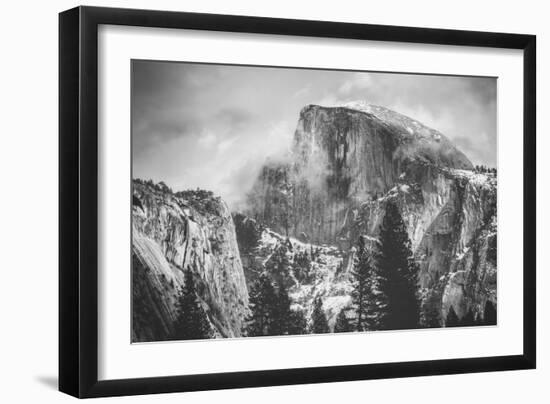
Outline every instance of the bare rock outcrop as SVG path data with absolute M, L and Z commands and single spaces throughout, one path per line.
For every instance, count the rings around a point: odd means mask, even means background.
M 481 317 L 486 301 L 496 304 L 496 172 L 477 172 L 468 158 L 441 133 L 415 120 L 388 109 L 359 102 L 331 108 L 314 105 L 305 106 L 301 111 L 291 151 L 283 162 L 267 162 L 249 196 L 249 209 L 246 214 L 279 234 L 321 245 L 325 244 L 335 246 L 349 256 L 360 235 L 376 238 L 384 216 L 386 204 L 391 201 L 397 204 L 405 221 L 416 259 L 420 267 L 419 290 L 424 296 L 431 291 L 440 296 L 435 303 L 442 325 L 451 304 L 460 318 L 470 309 Z
M 132 231 L 133 279 L 133 341 L 148 341 L 169 339 L 176 316 L 176 305 L 177 294 L 184 282 L 183 270 L 191 270 L 194 276 L 198 294 L 214 331 L 218 336 L 231 337 L 240 335 L 243 321 L 248 309 L 248 292 L 235 235 L 234 225 L 227 204 L 207 191 L 189 191 L 174 193 L 165 185 L 135 180 L 133 184 Z

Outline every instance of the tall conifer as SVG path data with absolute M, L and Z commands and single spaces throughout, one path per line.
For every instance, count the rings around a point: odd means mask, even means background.
M 290 317 L 288 333 L 290 335 L 299 335 L 308 333 L 307 326 L 307 321 L 302 310 L 294 310 L 290 313 Z
M 185 283 L 180 292 L 177 303 L 177 318 L 175 324 L 173 337 L 178 340 L 201 339 L 211 338 L 212 334 L 211 328 L 206 315 L 196 294 L 195 282 L 191 270 L 186 270 L 184 277 Z
M 488 300 L 485 305 L 484 311 L 483 324 L 486 325 L 496 325 L 497 323 L 497 313 L 496 309 L 494 305 L 491 301 Z
M 462 326 L 474 326 L 475 324 L 475 316 L 472 308 L 470 308 L 463 318 L 460 321 L 459 325 Z
M 276 301 L 272 311 L 273 315 L 269 333 L 271 335 L 285 335 L 290 333 L 291 323 L 292 318 L 291 303 L 285 284 L 281 282 L 276 293 Z
M 354 329 L 358 331 L 373 330 L 378 328 L 379 307 L 382 303 L 378 292 L 376 270 L 373 259 L 372 252 L 367 249 L 366 243 L 364 238 L 360 237 L 358 243 L 356 256 L 352 272 L 352 279 L 353 289 L 351 294 L 353 307 L 355 311 Z
M 354 328 L 347 317 L 345 308 L 344 310 L 343 308 L 339 313 L 336 319 L 336 322 L 334 328 L 334 332 L 349 332 L 354 331 Z
M 380 310 L 379 327 L 386 330 L 397 329 L 413 329 L 419 326 L 419 304 L 417 280 L 418 274 L 418 267 L 414 261 L 409 238 L 401 215 L 397 207 L 392 201 L 386 205 L 386 210 L 380 231 L 379 240 L 379 252 L 376 259 L 379 288 L 385 299 L 385 305 Z
M 447 314 L 445 325 L 447 327 L 455 327 L 459 326 L 459 319 L 455 311 L 453 306 L 450 306 L 449 310 Z
M 315 334 L 328 333 L 330 332 L 327 319 L 324 312 L 321 298 L 317 297 L 314 301 L 314 308 L 312 313 L 311 322 L 311 333 Z
M 422 305 L 422 310 L 421 317 L 422 326 L 428 328 L 437 328 L 441 327 L 441 293 L 437 292 L 435 288 L 428 292 L 426 297 Z
M 276 292 L 268 276 L 264 272 L 255 283 L 251 290 L 249 297 L 250 315 L 246 320 L 245 333 L 248 336 L 256 336 L 273 335 L 273 325 L 277 303 L 277 297 Z

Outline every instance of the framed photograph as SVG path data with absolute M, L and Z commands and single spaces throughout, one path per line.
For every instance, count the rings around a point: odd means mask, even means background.
M 60 13 L 60 130 L 60 258 L 59 389 L 78 398 L 477 372 L 536 368 L 535 211 L 536 36 L 525 35 L 173 12 L 80 7 Z

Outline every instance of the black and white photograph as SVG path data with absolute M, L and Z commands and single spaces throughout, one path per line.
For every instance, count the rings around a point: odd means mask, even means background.
M 158 1 L 94 0 L 88 6 L 75 1 L 46 2 L 5 2 L 3 28 L 2 97 L 4 101 L 2 163 L 2 282 L 1 403 L 70 404 L 76 399 L 109 399 L 108 404 L 282 404 L 390 403 L 467 404 L 547 403 L 550 375 L 550 315 L 550 255 L 544 252 L 550 242 L 550 157 L 550 118 L 550 28 L 544 3 L 464 0 L 454 3 L 433 0 L 370 2 L 216 0 Z
M 364 332 L 431 328 L 497 326 L 497 78 L 209 64 L 134 59 L 131 63 L 132 195 L 132 342 Z

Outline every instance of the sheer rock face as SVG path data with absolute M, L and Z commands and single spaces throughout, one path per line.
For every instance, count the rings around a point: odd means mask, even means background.
M 204 191 L 190 191 L 174 194 L 165 186 L 134 181 L 132 214 L 133 236 L 132 247 L 133 269 L 133 341 L 169 340 L 176 315 L 176 299 L 184 281 L 183 271 L 189 269 L 193 272 L 198 294 L 214 330 L 218 335 L 228 337 L 240 336 L 243 321 L 248 309 L 248 293 L 235 235 L 235 229 L 229 210 L 224 202 Z
M 460 318 L 471 308 L 481 316 L 486 300 L 496 301 L 496 174 L 474 173 L 472 163 L 442 134 L 410 118 L 384 108 L 361 103 L 352 103 L 341 107 L 329 108 L 311 105 L 301 111 L 292 149 L 284 163 L 267 163 L 250 194 L 248 216 L 253 217 L 278 233 L 319 245 L 329 244 L 349 253 L 360 234 L 377 237 L 387 201 L 393 201 L 399 206 L 420 268 L 419 289 L 424 292 L 435 288 L 442 297 L 438 309 L 443 320 L 451 304 Z
M 385 204 L 390 201 L 399 205 L 419 268 L 419 289 L 425 292 L 433 290 L 443 298 L 440 302 L 441 320 L 445 319 L 451 304 L 460 318 L 464 316 L 470 308 L 482 318 L 485 303 L 489 300 L 496 304 L 496 177 L 492 174 L 481 174 L 465 170 L 457 170 L 425 165 L 421 178 L 413 174 L 421 168 L 415 167 L 412 172 L 408 170 L 393 188 L 381 198 L 364 203 L 355 213 L 356 218 L 345 231 L 345 237 L 353 242 L 361 233 L 376 237 L 384 215 Z
M 315 243 L 337 243 L 350 210 L 369 200 L 388 192 L 411 163 L 421 162 L 453 168 L 472 169 L 470 161 L 441 134 L 411 119 L 384 108 L 356 104 L 345 107 L 329 108 L 311 105 L 302 110 L 295 134 L 293 147 L 287 163 L 266 165 L 252 191 L 251 202 L 253 214 L 281 234 L 305 234 Z

